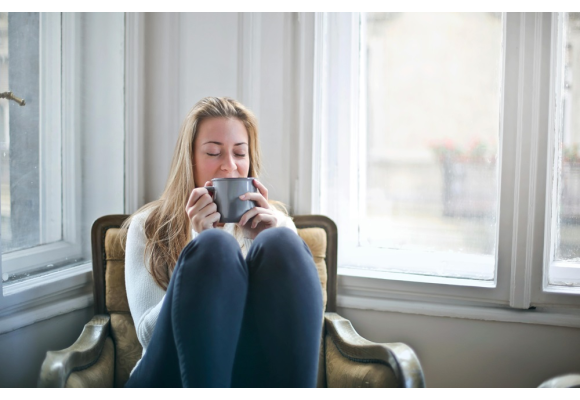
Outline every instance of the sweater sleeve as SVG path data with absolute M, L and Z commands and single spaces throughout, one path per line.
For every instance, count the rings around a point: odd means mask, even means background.
M 277 227 L 286 227 L 297 233 L 297 229 L 291 217 L 280 211 L 276 209 L 275 210 L 278 221 L 277 223 Z
M 149 343 L 163 303 L 165 292 L 161 287 L 157 285 L 149 271 L 145 258 L 145 252 L 146 238 L 144 230 L 144 223 L 149 213 L 142 213 L 135 216 L 132 221 L 128 230 L 126 247 L 125 270 L 126 289 L 130 311 L 135 323 L 136 331 L 138 339 L 145 350 Z

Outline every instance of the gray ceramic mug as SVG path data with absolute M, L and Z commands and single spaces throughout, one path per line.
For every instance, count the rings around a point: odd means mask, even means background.
M 240 196 L 249 192 L 259 192 L 253 183 L 254 178 L 216 178 L 212 180 L 213 186 L 206 186 L 206 188 L 213 199 L 217 206 L 217 212 L 221 215 L 219 223 L 235 223 L 239 222 L 244 213 L 256 206 L 254 201 L 238 199 Z

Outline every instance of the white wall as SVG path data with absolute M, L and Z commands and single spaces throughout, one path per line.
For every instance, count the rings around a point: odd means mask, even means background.
M 490 387 L 536 387 L 546 380 L 558 375 L 573 372 L 580 372 L 580 329 L 519 323 L 496 322 L 373 311 L 339 308 L 338 313 L 349 320 L 360 335 L 372 341 L 380 343 L 403 342 L 412 347 L 418 356 L 423 368 L 427 387 L 460 387 L 467 388 Z
M 145 14 L 145 118 L 144 122 L 145 148 L 145 201 L 149 202 L 158 198 L 163 191 L 180 126 L 187 113 L 197 101 L 207 96 L 228 96 L 240 100 L 256 114 L 259 121 L 261 140 L 264 151 L 262 180 L 269 189 L 271 198 L 289 203 L 289 169 L 290 117 L 285 111 L 292 103 L 292 93 L 288 93 L 291 64 L 287 60 L 289 48 L 285 44 L 289 37 L 285 34 L 292 20 L 292 16 L 287 14 L 271 13 L 266 16 L 232 13 L 186 13 L 178 14 L 165 13 L 161 14 Z M 260 36 L 259 40 L 251 37 L 252 30 Z

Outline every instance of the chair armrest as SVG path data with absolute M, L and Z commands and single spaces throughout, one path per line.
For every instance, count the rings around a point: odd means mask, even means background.
M 400 387 L 408 388 L 417 387 L 425 387 L 425 381 L 421 365 L 415 353 L 408 345 L 401 343 L 375 343 L 367 340 L 360 336 L 354 329 L 350 321 L 335 313 L 326 312 L 325 315 L 325 327 L 332 340 L 341 354 L 352 361 L 367 363 L 377 363 L 386 365 L 391 368 Z
M 552 378 L 542 383 L 538 388 L 580 388 L 580 374 L 567 374 Z
M 63 388 L 70 373 L 74 371 L 87 368 L 94 364 L 98 359 L 104 346 L 105 341 L 109 334 L 110 316 L 106 315 L 95 315 L 85 326 L 78 339 L 69 347 L 65 349 L 56 351 L 48 351 L 45 359 L 42 365 L 38 383 L 38 387 L 56 387 Z

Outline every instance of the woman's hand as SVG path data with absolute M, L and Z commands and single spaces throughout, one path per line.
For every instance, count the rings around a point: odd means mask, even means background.
M 218 223 L 221 216 L 217 211 L 217 207 L 207 189 L 200 187 L 194 189 L 191 193 L 186 206 L 185 210 L 195 232 L 200 233 L 205 230 L 214 228 Z M 204 186 L 212 186 L 212 182 L 208 181 Z
M 240 200 L 250 200 L 256 202 L 257 206 L 246 212 L 242 217 L 238 225 L 243 229 L 245 237 L 253 239 L 263 230 L 277 226 L 277 219 L 268 202 L 268 190 L 256 178 L 253 181 L 254 186 L 258 189 L 258 192 L 249 192 L 244 195 L 240 196 Z

